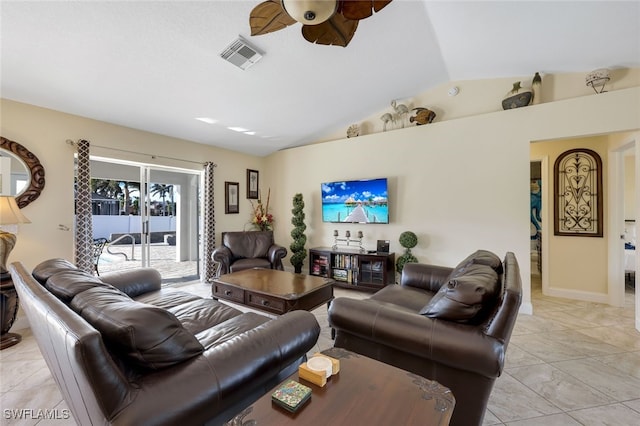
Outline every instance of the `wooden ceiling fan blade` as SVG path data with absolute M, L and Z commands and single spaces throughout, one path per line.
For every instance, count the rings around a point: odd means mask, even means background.
M 303 25 L 302 30 L 303 36 L 308 42 L 326 45 L 333 45 L 345 47 L 349 44 L 354 35 L 358 25 L 358 21 L 346 19 L 340 15 L 336 14 L 327 21 L 317 25 Z
M 250 20 L 251 34 L 252 36 L 265 34 L 278 31 L 297 22 L 294 19 L 290 17 L 282 7 L 279 0 L 268 0 L 257 5 L 250 13 Z
M 373 11 L 377 12 L 389 4 L 393 0 L 346 0 L 341 2 L 338 12 L 343 15 L 346 19 L 359 20 L 370 17 L 373 13 Z
M 391 3 L 392 0 L 374 0 L 373 3 L 373 8 L 376 13 L 378 12 L 390 3 Z

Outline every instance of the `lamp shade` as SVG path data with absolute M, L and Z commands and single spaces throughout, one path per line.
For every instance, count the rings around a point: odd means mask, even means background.
M 30 221 L 27 217 L 23 215 L 15 200 L 14 196 L 6 196 L 2 195 L 4 196 L 0 196 L 0 225 L 8 225 L 24 223 L 30 223 Z
M 316 25 L 326 21 L 335 13 L 338 2 L 337 0 L 282 0 L 282 5 L 284 9 L 292 18 L 301 23 L 307 25 Z

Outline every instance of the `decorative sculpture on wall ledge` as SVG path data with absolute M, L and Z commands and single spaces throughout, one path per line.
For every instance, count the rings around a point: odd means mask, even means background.
M 587 86 L 592 87 L 596 94 L 606 92 L 604 89 L 606 83 L 610 81 L 610 74 L 608 69 L 604 68 L 602 69 L 598 69 L 591 72 L 586 75 L 585 80 Z
M 532 89 L 522 87 L 520 81 L 516 81 L 513 85 L 512 89 L 505 95 L 502 101 L 502 106 L 504 110 L 512 109 L 527 106 L 532 102 L 533 98 L 533 93 Z
M 351 138 L 359 136 L 360 132 L 360 126 L 357 124 L 352 124 L 347 130 L 347 138 Z
M 532 84 L 531 86 L 533 94 L 533 98 L 532 103 L 534 105 L 541 103 L 541 94 L 542 78 L 539 73 L 540 72 L 536 72 L 532 80 Z
M 391 101 L 391 105 L 394 111 L 391 113 L 387 113 L 383 114 L 380 118 L 383 122 L 383 132 L 387 132 L 387 126 L 391 123 L 394 129 L 400 128 L 404 128 L 406 120 L 405 118 L 409 112 L 409 108 L 404 104 L 398 104 L 396 100 Z
M 395 121 L 393 115 L 390 113 L 385 113 L 379 118 L 382 120 L 383 124 L 383 132 L 386 132 L 387 130 L 387 126 L 389 123 L 393 123 L 391 124 L 395 125 Z
M 415 122 L 417 126 L 432 123 L 436 116 L 435 112 L 429 109 L 421 107 L 412 109 L 417 112 L 415 115 L 409 118 L 409 120 L 411 123 Z
M 408 116 L 409 111 L 408 107 L 406 105 L 402 104 L 398 104 L 396 100 L 391 101 L 391 105 L 394 110 L 394 116 L 396 121 L 400 122 L 401 129 L 405 127 L 405 118 L 407 114 Z

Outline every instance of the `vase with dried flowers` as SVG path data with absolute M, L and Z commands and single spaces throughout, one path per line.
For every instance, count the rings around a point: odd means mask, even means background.
M 273 230 L 274 216 L 269 212 L 270 190 L 269 188 L 266 204 L 263 204 L 261 198 L 258 199 L 256 204 L 254 205 L 253 201 L 251 201 L 252 209 L 252 213 L 251 222 L 255 229 L 261 231 L 266 231 Z

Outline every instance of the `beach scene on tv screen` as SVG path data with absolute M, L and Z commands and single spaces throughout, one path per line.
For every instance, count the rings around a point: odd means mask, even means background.
M 387 179 L 379 179 L 322 183 L 322 216 L 324 222 L 367 223 L 389 223 L 388 206 Z

